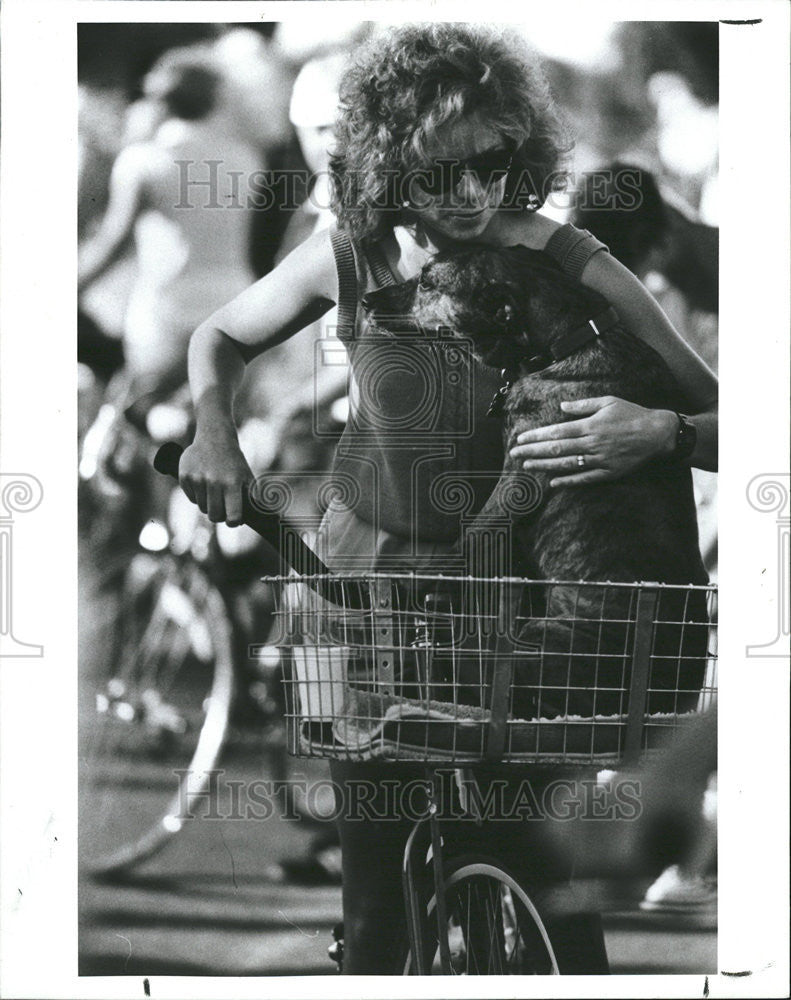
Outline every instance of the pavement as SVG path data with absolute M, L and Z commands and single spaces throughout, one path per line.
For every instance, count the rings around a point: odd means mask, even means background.
M 81 975 L 190 975 L 223 976 L 326 975 L 336 973 L 327 955 L 332 928 L 341 915 L 340 887 L 333 885 L 301 885 L 284 882 L 278 861 L 302 857 L 312 837 L 307 825 L 273 816 L 267 819 L 230 816 L 220 819 L 197 819 L 188 823 L 166 848 L 126 878 L 100 881 L 83 872 L 80 881 L 79 969 Z M 605 913 L 605 936 L 613 974 L 710 973 L 717 968 L 716 915 L 691 916 L 641 912 L 637 906 L 643 884 L 632 886 L 632 904 Z M 250 782 L 262 774 L 252 754 L 226 764 L 225 778 Z

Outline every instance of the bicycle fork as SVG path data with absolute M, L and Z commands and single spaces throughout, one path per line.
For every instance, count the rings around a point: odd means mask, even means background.
M 427 768 L 427 792 L 428 800 L 427 817 L 418 821 L 410 834 L 405 847 L 402 874 L 407 927 L 410 952 L 413 958 L 412 967 L 417 975 L 429 974 L 434 952 L 427 954 L 426 944 L 434 939 L 430 931 L 427 902 L 432 886 L 435 900 L 434 919 L 437 926 L 437 937 L 442 974 L 448 975 L 452 973 L 450 948 L 447 933 L 448 919 L 444 870 L 444 853 L 439 816 L 442 799 L 440 776 L 434 768 Z M 470 806 L 465 790 L 472 774 L 467 769 L 456 770 L 456 778 L 462 806 L 480 824 L 481 819 Z M 433 879 L 428 878 L 427 869 L 430 864 Z M 428 860 L 429 847 L 432 856 Z

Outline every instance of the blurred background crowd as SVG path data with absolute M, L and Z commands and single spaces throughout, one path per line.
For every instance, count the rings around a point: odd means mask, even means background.
M 186 501 L 177 494 L 159 496 L 126 424 L 155 441 L 189 434 L 185 355 L 190 334 L 204 318 L 270 269 L 315 229 L 332 224 L 326 170 L 342 66 L 356 45 L 388 24 L 355 20 L 317 7 L 316 18 L 258 24 L 82 24 L 79 28 L 79 284 L 78 347 L 80 402 L 82 563 L 88 613 L 82 627 L 81 667 L 94 687 L 103 661 L 97 636 L 117 619 L 134 552 L 188 551 L 207 547 Z M 568 190 L 553 194 L 542 212 L 591 230 L 648 286 L 680 332 L 714 370 L 717 366 L 718 258 L 718 25 L 700 22 L 542 22 L 518 25 L 543 61 L 552 90 L 575 135 Z M 332 313 L 248 366 L 238 408 L 243 447 L 255 473 L 274 469 L 321 473 L 330 463 L 333 442 L 345 419 L 345 365 L 316 363 L 315 343 L 332 344 Z M 695 472 L 702 548 L 713 580 L 717 569 L 716 476 Z M 265 645 L 248 691 L 269 716 L 280 710 L 270 684 L 278 654 Z M 320 836 L 297 876 L 338 876 L 332 835 Z M 256 550 L 244 531 L 219 525 L 215 537 L 229 563 Z M 612 194 L 626 175 L 637 197 L 632 211 L 614 211 Z M 289 514 L 315 516 L 315 482 Z M 95 958 L 86 970 L 114 970 Z M 262 573 L 254 558 L 246 582 Z M 157 726 L 172 725 L 160 705 Z M 281 856 L 278 878 L 290 875 Z M 255 614 L 238 604 L 238 618 Z M 698 902 L 711 902 L 697 884 Z M 317 418 L 326 434 L 314 434 Z

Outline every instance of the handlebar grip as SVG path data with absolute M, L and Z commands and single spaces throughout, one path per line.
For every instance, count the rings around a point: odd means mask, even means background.
M 159 473 L 173 478 L 178 480 L 179 476 L 179 464 L 183 449 L 178 443 L 170 441 L 164 444 L 158 449 L 153 461 L 154 469 Z
M 260 535 L 278 559 L 281 573 L 285 575 L 291 569 L 304 576 L 331 576 L 330 570 L 318 556 L 302 539 L 297 529 L 289 524 L 277 514 L 259 510 L 251 501 L 246 492 L 243 498 L 242 522 Z M 359 587 L 357 593 L 352 593 L 340 581 L 324 580 L 306 581 L 309 586 L 322 597 L 332 603 L 358 610 L 367 608 L 369 603 Z M 158 449 L 153 461 L 153 466 L 157 472 L 178 480 L 180 460 L 184 450 L 177 442 L 167 442 Z M 288 528 L 289 552 L 285 555 L 281 549 L 283 533 L 281 527 Z

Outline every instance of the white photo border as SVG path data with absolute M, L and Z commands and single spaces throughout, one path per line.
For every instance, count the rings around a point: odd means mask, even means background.
M 2 472 L 34 475 L 43 490 L 40 506 L 14 521 L 14 628 L 18 638 L 43 646 L 42 657 L 7 657 L 0 661 L 2 886 L 1 994 L 10 997 L 142 997 L 141 977 L 77 977 L 76 835 L 77 695 L 76 327 L 77 23 L 91 21 L 275 21 L 342 14 L 375 20 L 475 19 L 481 7 L 466 0 L 435 0 L 429 5 L 399 0 L 259 3 L 210 0 L 5 0 L 2 6 L 2 272 L 0 278 L 1 325 Z M 710 996 L 786 996 L 788 973 L 788 658 L 747 657 L 746 648 L 772 639 L 779 614 L 781 562 L 776 518 L 749 505 L 746 487 L 756 476 L 789 474 L 789 223 L 788 76 L 790 7 L 779 0 L 645 0 L 641 3 L 555 0 L 546 14 L 498 0 L 485 5 L 491 22 L 535 17 L 675 21 L 731 21 L 720 26 L 720 269 L 719 365 L 721 385 L 720 537 L 719 966 L 707 979 Z M 420 985 L 391 978 L 150 978 L 153 997 L 381 997 L 502 995 L 503 984 L 422 979 Z M 567 977 L 509 989 L 509 995 L 628 997 L 705 995 L 703 976 Z

